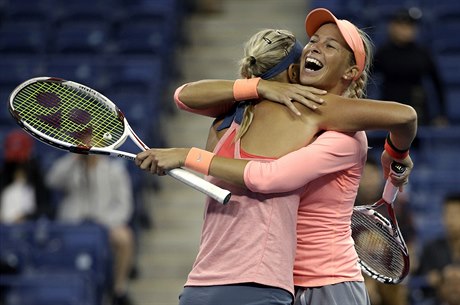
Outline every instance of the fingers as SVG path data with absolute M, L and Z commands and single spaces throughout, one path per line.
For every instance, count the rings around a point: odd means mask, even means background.
M 319 108 L 318 107 L 318 103 L 320 105 L 324 103 L 324 100 L 320 97 L 310 93 L 309 93 L 305 95 L 295 94 L 289 98 L 284 99 L 284 105 L 288 107 L 293 113 L 299 116 L 301 115 L 301 112 L 297 109 L 293 103 L 293 101 L 299 102 L 300 103 L 310 109 L 314 111 Z
M 302 115 L 301 114 L 301 112 L 296 108 L 291 99 L 286 99 L 284 103 L 284 105 L 288 107 L 289 110 L 298 116 Z
M 319 89 L 314 87 L 306 86 L 302 86 L 303 91 L 304 90 L 308 90 L 308 92 L 309 92 L 316 95 L 323 95 L 327 94 L 327 91 L 325 90 Z
M 160 176 L 166 175 L 167 171 L 171 169 L 180 167 L 183 162 L 181 163 L 185 159 L 189 149 L 169 148 L 171 149 L 150 149 L 146 151 L 139 153 L 136 157 L 135 162 L 137 166 L 141 169 Z
M 151 149 L 140 153 L 136 156 L 135 163 L 139 168 L 143 170 L 148 171 L 154 174 L 158 173 L 159 169 L 158 168 L 158 160 L 157 160 L 155 155 L 154 150 Z M 163 170 L 160 171 L 164 172 Z
M 303 95 L 305 95 L 309 93 L 316 95 L 323 95 L 327 94 L 327 91 L 322 89 L 314 88 L 316 87 L 302 85 L 298 84 L 291 84 L 289 85 L 296 88 L 296 91 L 300 92 Z
M 314 94 L 308 93 L 309 94 L 301 95 L 297 95 L 291 98 L 291 99 L 296 101 L 302 104 L 308 108 L 312 110 L 314 110 L 318 109 L 318 105 L 324 104 L 324 100 L 320 97 Z
M 143 152 L 142 152 L 136 155 L 135 162 L 136 166 L 140 166 L 143 160 L 149 156 L 149 151 L 145 151 Z
M 403 192 L 405 185 L 409 184 L 410 169 L 407 169 L 405 173 L 402 175 L 398 175 L 393 173 L 389 174 L 389 178 L 391 179 L 391 182 L 393 185 L 398 187 L 400 192 Z

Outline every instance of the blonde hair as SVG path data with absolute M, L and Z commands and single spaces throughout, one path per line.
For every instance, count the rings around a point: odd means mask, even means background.
M 349 88 L 345 91 L 345 96 L 352 98 L 362 98 L 366 96 L 366 90 L 368 80 L 370 76 L 370 71 L 373 59 L 373 44 L 367 33 L 362 30 L 357 28 L 358 32 L 360 35 L 364 45 L 365 53 L 365 62 L 363 71 L 359 78 L 352 82 Z M 353 53 L 351 53 L 351 60 L 350 65 L 356 65 L 355 59 Z
M 287 30 L 269 29 L 264 29 L 255 34 L 245 43 L 244 50 L 244 56 L 239 62 L 241 77 L 246 78 L 259 77 L 266 72 L 278 64 L 289 53 L 296 43 L 296 39 L 293 33 Z M 253 118 L 253 105 L 251 104 L 246 107 L 241 125 L 235 139 L 235 141 L 242 137 L 249 127 Z M 272 79 L 276 79 L 275 75 Z

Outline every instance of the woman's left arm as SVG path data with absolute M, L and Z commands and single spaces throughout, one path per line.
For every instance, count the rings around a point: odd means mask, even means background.
M 363 157 L 359 143 L 352 137 L 343 133 L 329 132 L 322 135 L 313 143 L 273 161 L 254 161 L 226 158 L 215 155 L 210 162 L 206 172 L 201 172 L 234 184 L 246 187 L 255 192 L 268 193 L 288 192 L 294 190 L 323 175 L 344 169 L 357 162 L 357 158 Z M 165 170 L 185 166 L 185 161 L 190 151 L 190 148 L 172 148 L 170 149 L 153 149 L 137 154 L 136 163 L 141 169 L 149 171 L 155 174 L 163 175 Z M 211 154 L 204 150 L 203 153 Z

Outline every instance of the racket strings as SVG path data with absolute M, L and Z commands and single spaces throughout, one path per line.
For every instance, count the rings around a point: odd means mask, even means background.
M 117 113 L 102 101 L 80 90 L 65 86 L 57 82 L 35 82 L 21 89 L 14 98 L 13 103 L 15 109 L 20 115 L 21 119 L 32 127 L 50 137 L 74 145 L 78 145 L 98 147 L 106 147 L 112 145 L 118 141 L 124 133 L 124 124 L 118 117 Z
M 385 276 L 394 279 L 400 278 L 404 271 L 405 267 L 405 260 L 400 245 L 395 239 L 392 232 L 382 224 L 380 220 L 376 220 L 373 216 L 359 212 L 354 212 L 352 216 L 352 234 L 355 244 L 355 248 L 360 259 L 371 272 Z

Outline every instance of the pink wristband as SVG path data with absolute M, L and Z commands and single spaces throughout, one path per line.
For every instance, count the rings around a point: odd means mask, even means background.
M 187 168 L 203 174 L 208 175 L 211 162 L 215 154 L 211 152 L 204 150 L 198 148 L 192 147 L 187 155 L 184 166 Z
M 259 98 L 258 92 L 257 91 L 257 87 L 260 80 L 259 76 L 258 78 L 242 79 L 238 79 L 234 82 L 233 89 L 233 95 L 235 100 L 238 101 L 242 101 L 246 100 Z

